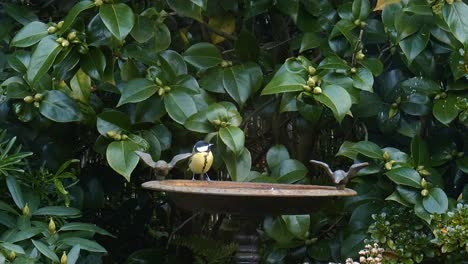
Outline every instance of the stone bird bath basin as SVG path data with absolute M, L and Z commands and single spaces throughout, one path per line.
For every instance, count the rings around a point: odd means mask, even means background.
M 335 187 L 327 186 L 287 184 L 279 184 L 221 181 L 163 180 L 165 181 L 152 181 L 141 184 L 143 188 L 155 191 L 165 192 L 177 207 L 196 212 L 219 213 L 228 213 L 240 217 L 245 220 L 240 233 L 235 237 L 239 245 L 235 257 L 236 263 L 250 264 L 259 263 L 260 259 L 257 248 L 258 237 L 254 225 L 252 227 L 252 220 L 262 216 L 271 215 L 298 214 L 312 214 L 321 208 L 328 200 L 340 197 L 353 196 L 357 194 L 354 190 L 346 189 L 339 190 Z

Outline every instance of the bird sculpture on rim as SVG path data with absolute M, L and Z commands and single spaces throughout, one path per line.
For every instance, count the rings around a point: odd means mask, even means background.
M 338 170 L 332 171 L 329 165 L 326 163 L 320 161 L 314 160 L 310 160 L 311 164 L 317 165 L 323 168 L 327 174 L 331 177 L 337 189 L 341 190 L 345 188 L 346 184 L 354 177 L 355 177 L 360 170 L 370 165 L 366 162 L 362 163 L 352 164 L 347 172 L 343 170 Z

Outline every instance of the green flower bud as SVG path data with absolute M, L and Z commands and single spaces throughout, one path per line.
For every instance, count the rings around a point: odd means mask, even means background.
M 159 88 L 158 93 L 159 96 L 163 96 L 165 93 L 165 92 L 164 88 Z
M 57 28 L 53 26 L 49 26 L 47 30 L 49 34 L 52 34 L 56 32 L 57 30 Z
M 318 86 L 313 89 L 313 93 L 317 95 L 322 93 L 322 91 L 321 87 Z
M 354 22 L 355 25 L 358 26 L 360 25 L 361 21 L 362 20 L 356 19 Z
M 421 187 L 425 189 L 427 188 L 427 182 L 423 177 L 420 183 Z
M 225 60 L 222 60 L 220 64 L 220 66 L 224 68 L 230 66 L 230 62 Z M 232 63 L 231 64 L 232 66 Z
M 220 123 L 221 128 L 222 127 L 226 127 L 227 126 L 227 122 L 223 121 Z
M 357 69 L 354 67 L 353 66 L 350 70 L 350 72 L 354 74 L 355 73 L 357 72 Z
M 118 141 L 122 140 L 122 136 L 120 134 L 116 134 L 114 137 L 115 140 Z
M 424 177 L 426 176 L 429 176 L 430 174 L 430 172 L 425 169 L 421 170 L 420 169 L 419 174 Z
M 10 251 L 9 256 L 8 254 L 8 259 L 11 261 L 15 260 L 16 256 L 16 253 L 14 251 Z
M 316 72 L 316 68 L 312 66 L 308 66 L 308 71 L 309 75 L 314 75 Z
M 69 46 L 69 44 L 70 44 L 68 40 L 64 40 L 61 42 L 61 46 L 65 48 Z
M 439 100 L 440 99 L 440 95 L 438 93 L 434 98 L 435 100 Z
M 64 251 L 62 255 L 60 260 L 60 264 L 67 264 L 68 260 L 68 258 L 66 252 Z
M 78 52 L 81 54 L 87 54 L 89 50 L 88 46 L 85 44 L 81 43 L 78 47 Z
M 118 134 L 116 132 L 111 130 L 112 131 L 107 131 L 106 134 L 108 137 L 113 138 Z
M 121 134 L 121 139 L 123 140 L 127 140 L 129 137 L 127 135 L 123 134 L 122 136 Z
M 76 31 L 72 31 L 68 33 L 67 38 L 70 42 L 71 41 L 74 40 L 77 36 L 77 35 Z
M 397 103 L 393 103 L 392 102 L 391 107 L 395 109 L 398 108 L 398 104 Z
M 22 210 L 23 216 L 29 216 L 30 212 L 30 210 L 28 204 L 29 203 L 26 203 Z
M 317 79 L 316 76 L 312 76 L 314 77 L 309 77 L 307 81 L 307 85 L 310 87 L 314 87 L 316 84 Z
M 40 103 L 36 101 L 36 102 L 33 103 L 34 107 L 39 108 L 40 107 Z
M 94 2 L 95 6 L 101 6 L 103 4 L 103 0 L 95 0 Z
M 48 230 L 51 235 L 55 234 L 56 232 L 56 225 L 52 217 L 51 216 L 48 226 Z
M 356 59 L 359 60 L 363 60 L 365 58 L 365 54 L 361 51 L 363 50 L 359 50 L 356 54 Z
M 360 27 L 363 28 L 367 26 L 368 24 L 367 23 L 362 21 L 360 24 Z
M 23 98 L 23 101 L 27 103 L 30 103 L 34 102 L 34 98 L 31 96 L 27 96 Z
M 390 156 L 388 152 L 384 152 L 383 157 L 384 160 L 386 161 L 390 159 Z
M 441 98 L 443 99 L 447 98 L 447 94 L 444 92 L 443 91 L 440 95 Z
M 312 88 L 311 87 L 307 85 L 303 85 L 303 90 L 307 92 L 311 92 L 312 90 Z
M 63 27 L 64 23 L 64 21 L 60 21 L 58 22 L 56 27 L 59 29 L 61 29 Z
M 155 79 L 155 83 L 159 86 L 163 86 L 163 82 L 157 77 Z
M 424 198 L 425 197 L 429 195 L 429 191 L 427 189 L 423 189 L 421 192 L 421 194 Z
M 172 89 L 168 86 L 165 86 L 164 89 L 165 92 L 170 92 L 171 90 Z
M 214 124 L 218 126 L 220 126 L 222 122 L 220 121 L 222 120 L 217 119 L 213 121 Z
M 38 93 L 34 95 L 34 101 L 39 102 L 43 99 L 43 95 L 40 93 Z

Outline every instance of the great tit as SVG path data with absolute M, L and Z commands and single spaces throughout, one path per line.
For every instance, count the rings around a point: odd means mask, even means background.
M 206 180 L 211 181 L 207 173 L 211 167 L 213 162 L 213 155 L 210 148 L 214 144 L 210 144 L 204 141 L 199 141 L 194 145 L 192 155 L 189 161 L 189 168 L 193 174 L 192 180 L 196 179 L 195 178 L 195 174 L 200 174 L 200 178 L 202 179 L 202 175 L 206 177 Z

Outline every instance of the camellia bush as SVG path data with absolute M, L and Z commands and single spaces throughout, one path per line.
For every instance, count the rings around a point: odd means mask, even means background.
M 314 263 L 343 262 L 350 257 L 361 263 L 459 263 L 468 258 L 467 248 L 468 144 L 468 4 L 455 0 L 381 0 L 375 1 L 275 0 L 242 1 L 232 0 L 98 0 L 92 1 L 10 0 L 0 2 L 0 128 L 4 130 L 0 146 L 1 203 L 0 208 L 0 253 L 5 263 L 155 263 L 229 263 L 236 248 L 226 234 L 235 230 L 235 220 L 223 215 L 194 215 L 171 206 L 164 194 L 145 191 L 140 186 L 145 181 L 164 178 L 139 161 L 135 151 L 148 152 L 154 160 L 170 160 L 173 155 L 192 151 L 193 143 L 203 139 L 214 144 L 214 165 L 209 173 L 212 180 L 331 185 L 331 180 L 318 168 L 309 163 L 310 159 L 322 160 L 334 168 L 345 168 L 356 162 L 370 163 L 348 186 L 358 192 L 356 197 L 328 201 L 321 211 L 308 215 L 267 217 L 259 227 L 261 255 L 265 263 Z M 173 179 L 192 178 L 186 163 L 181 162 L 165 178 Z

